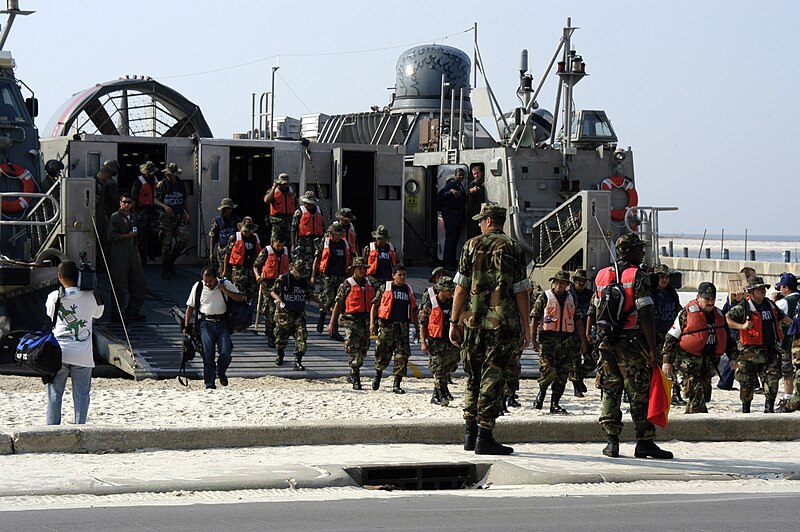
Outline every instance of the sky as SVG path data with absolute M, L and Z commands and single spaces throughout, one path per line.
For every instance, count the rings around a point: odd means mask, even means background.
M 35 91 L 40 110 L 37 124 L 41 130 L 58 107 L 73 94 L 100 82 L 135 74 L 152 76 L 200 106 L 215 136 L 224 137 L 250 129 L 252 94 L 270 90 L 270 68 L 276 65 L 275 116 L 366 111 L 388 104 L 398 56 L 413 45 L 432 42 L 459 47 L 472 57 L 473 23 L 478 25 L 478 42 L 490 83 L 505 113 L 517 106 L 519 50 L 526 48 L 535 84 L 541 77 L 569 16 L 578 29 L 572 39 L 590 74 L 577 85 L 574 97 L 576 109 L 606 109 L 623 147 L 632 147 L 640 205 L 679 207 L 679 212 L 661 214 L 660 232 L 741 234 L 794 235 L 797 171 L 795 126 L 800 120 L 794 98 L 800 91 L 796 54 L 799 49 L 800 3 L 790 0 L 755 3 L 742 1 L 518 1 L 403 2 L 312 0 L 303 2 L 180 0 L 101 1 L 97 0 L 20 0 L 20 8 L 38 12 L 16 20 L 5 48 L 15 54 L 17 76 Z M 542 108 L 554 109 L 556 80 L 551 72 L 538 101 Z M 494 134 L 492 121 L 483 121 Z

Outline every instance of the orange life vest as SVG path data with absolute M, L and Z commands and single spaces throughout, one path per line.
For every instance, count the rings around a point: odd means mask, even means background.
M 371 242 L 369 245 L 368 262 L 367 275 L 375 275 L 377 272 L 379 259 L 378 258 L 379 251 L 375 242 Z M 388 246 L 392 265 L 395 265 L 397 260 L 393 244 L 389 241 Z
M 349 314 L 360 313 L 364 313 L 368 312 L 371 306 L 371 302 L 375 295 L 375 291 L 371 284 L 367 280 L 362 287 L 352 276 L 345 280 L 350 286 L 350 290 L 345 301 L 345 313 Z
M 748 295 L 747 301 L 748 311 L 748 317 L 753 325 L 752 329 L 745 330 L 743 329 L 739 330 L 740 341 L 742 345 L 763 345 L 763 318 Z M 777 307 L 768 299 L 764 300 L 768 302 L 773 318 L 773 326 L 775 330 L 775 337 L 779 343 L 783 340 L 783 333 L 779 323 L 779 315 Z
M 145 177 L 140 175 L 138 178 L 141 184 L 136 200 L 136 207 L 150 207 L 154 205 L 154 194 L 156 182 L 155 177 L 152 185 L 145 178 Z
M 324 236 L 323 219 L 320 211 L 318 207 L 313 214 L 304 206 L 300 206 L 300 210 L 302 213 L 299 223 L 298 230 L 298 236 L 304 237 L 309 236 Z
M 346 230 L 345 238 L 348 243 L 350 249 L 353 254 L 356 254 L 358 249 L 357 246 L 357 237 L 355 229 L 351 222 L 349 226 Z
M 621 277 L 621 282 L 624 289 L 625 299 L 622 312 L 629 313 L 623 327 L 625 329 L 633 329 L 638 327 L 638 313 L 635 306 L 635 299 L 634 286 L 635 278 L 638 268 L 632 264 L 623 270 Z M 602 297 L 602 292 L 605 287 L 616 281 L 616 275 L 615 266 L 612 265 L 600 271 L 595 280 L 595 284 L 598 298 Z
M 327 273 L 327 265 L 330 255 L 330 247 L 329 249 L 330 238 L 326 237 L 324 240 L 322 252 L 319 267 L 319 271 L 322 273 Z M 351 258 L 350 249 L 346 242 L 342 241 L 346 244 L 344 245 L 345 253 L 345 272 L 349 267 Z
M 290 186 L 286 194 L 285 194 L 278 188 L 275 189 L 272 200 L 270 204 L 270 215 L 275 216 L 280 215 L 293 214 L 296 210 L 296 197 Z
M 709 324 L 706 315 L 701 309 L 697 300 L 693 300 L 684 307 L 686 312 L 686 332 L 681 333 L 679 344 L 681 349 L 687 353 L 698 356 L 702 355 L 704 349 L 707 344 L 709 336 Z M 715 334 L 716 340 L 714 352 L 719 357 L 726 351 L 728 335 L 725 326 L 725 319 L 720 310 L 715 307 L 713 310 L 714 316 L 713 326 L 715 329 Z
M 394 300 L 392 286 L 392 281 L 387 281 L 381 299 L 378 311 L 378 317 L 382 319 L 386 319 L 390 318 L 392 305 Z M 409 295 L 410 302 L 409 309 L 409 314 L 408 318 L 410 319 L 413 314 L 416 310 L 416 302 L 412 288 L 406 283 L 404 287 Z
M 244 264 L 244 258 L 246 253 L 245 244 L 241 231 L 236 232 L 236 241 L 230 253 L 228 262 L 232 265 L 240 266 Z M 255 257 L 260 251 L 260 241 L 257 234 L 253 233 L 251 234 L 255 239 Z
M 567 290 L 564 308 L 562 309 L 557 298 L 551 289 L 544 292 L 547 300 L 541 325 L 542 331 L 571 333 L 575 332 L 574 317 L 576 307 L 572 296 Z
M 269 280 L 275 280 L 281 275 L 289 271 L 289 252 L 285 247 L 279 261 L 277 254 L 271 245 L 266 247 L 267 254 L 267 258 L 262 268 L 262 273 L 263 277 Z
M 444 314 L 437 297 L 435 293 L 431 295 L 431 312 L 428 320 L 427 333 L 429 337 L 439 339 L 445 338 L 445 329 Z M 431 287 L 429 291 L 433 288 Z

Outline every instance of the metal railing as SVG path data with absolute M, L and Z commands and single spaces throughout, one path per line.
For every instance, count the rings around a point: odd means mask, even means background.
M 543 218 L 534 224 L 532 234 L 532 246 L 535 265 L 545 265 L 582 227 L 582 214 L 583 198 L 582 194 L 577 194 Z

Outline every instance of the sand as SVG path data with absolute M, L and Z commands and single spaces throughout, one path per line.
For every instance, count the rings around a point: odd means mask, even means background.
M 407 394 L 399 395 L 391 392 L 391 378 L 384 378 L 380 391 L 371 391 L 369 378 L 363 379 L 365 391 L 353 391 L 344 378 L 311 380 L 264 377 L 255 379 L 231 378 L 228 387 L 205 391 L 202 381 L 190 381 L 189 387 L 183 387 L 175 380 L 132 380 L 97 378 L 93 379 L 88 424 L 169 427 L 183 426 L 268 425 L 280 424 L 288 420 L 306 421 L 323 419 L 374 420 L 439 418 L 460 419 L 462 415 L 464 378 L 459 379 L 450 387 L 455 399 L 447 408 L 431 404 L 432 380 L 407 378 L 402 382 Z M 0 428 L 38 427 L 44 424 L 46 405 L 46 388 L 37 377 L 0 376 Z M 587 379 L 588 393 L 584 398 L 574 398 L 570 384 L 560 403 L 572 415 L 598 417 L 600 405 L 600 395 L 592 380 Z M 548 414 L 549 394 L 543 411 L 533 410 L 532 403 L 539 387 L 534 380 L 523 380 L 519 396 L 523 407 L 512 409 L 510 416 L 530 418 Z M 709 413 L 736 413 L 740 407 L 737 391 L 724 391 L 713 387 L 713 399 L 709 404 Z M 71 423 L 72 415 L 71 387 L 68 380 L 63 407 L 65 423 Z M 753 411 L 761 411 L 761 396 L 755 396 Z M 670 416 L 683 416 L 683 407 L 674 407 Z M 371 377 L 372 369 L 363 373 Z

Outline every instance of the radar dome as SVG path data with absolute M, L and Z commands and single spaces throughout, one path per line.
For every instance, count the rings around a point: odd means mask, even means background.
M 471 61 L 463 51 L 453 47 L 441 45 L 422 45 L 410 49 L 401 54 L 397 62 L 396 72 L 395 98 L 392 110 L 439 110 L 442 87 L 442 75 L 449 85 L 445 87 L 445 109 L 450 107 L 450 91 L 453 90 L 456 108 L 459 104 L 460 90 L 464 88 L 464 111 L 471 111 L 472 107 L 469 98 Z

